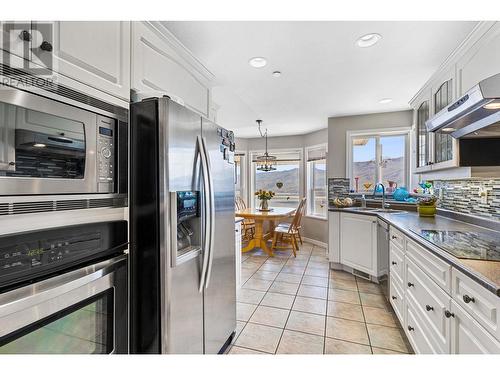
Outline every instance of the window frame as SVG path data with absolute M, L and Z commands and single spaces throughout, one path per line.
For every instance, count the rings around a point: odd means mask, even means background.
M 362 137 L 373 137 L 378 138 L 386 136 L 398 136 L 405 135 L 405 169 L 404 173 L 405 177 L 405 186 L 409 188 L 411 180 L 411 152 L 410 148 L 411 142 L 411 135 L 412 127 L 395 127 L 393 128 L 383 128 L 379 129 L 347 131 L 346 134 L 346 176 L 350 182 L 350 189 L 352 190 L 355 188 L 352 176 L 353 164 L 353 146 L 352 142 L 353 138 Z M 377 140 L 376 152 L 376 160 L 381 159 L 380 149 L 378 146 L 379 142 Z M 362 195 L 367 193 L 358 193 Z M 378 180 L 380 176 L 376 176 Z
M 314 149 L 325 148 L 325 181 L 326 203 L 328 207 L 328 148 L 328 143 L 323 143 L 304 147 L 304 159 L 303 157 L 305 175 L 304 173 L 305 181 L 305 195 L 307 198 L 307 205 L 306 212 L 305 216 L 316 219 L 327 220 L 328 214 L 328 208 L 324 215 L 319 215 L 312 213 L 312 209 L 313 199 L 312 199 L 310 182 L 311 182 L 310 174 L 312 170 L 310 163 L 313 163 L 307 160 L 309 151 Z
M 248 206 L 247 183 L 247 159 L 248 153 L 245 151 L 241 151 L 235 150 L 235 154 L 238 154 L 243 158 L 243 162 L 240 162 L 240 179 L 241 193 L 241 197 L 247 206 Z M 236 174 L 235 177 L 235 184 L 234 182 L 235 188 L 235 197 L 236 195 Z M 234 173 L 236 173 L 236 169 L 235 168 Z
M 249 150 L 247 156 L 248 154 L 248 160 L 249 190 L 247 206 L 252 208 L 256 208 L 255 203 L 255 199 L 253 199 L 255 190 L 255 167 L 253 161 L 255 155 L 262 155 L 265 151 L 263 148 L 258 150 Z M 299 154 L 299 197 L 304 197 L 304 148 L 302 147 L 300 148 L 278 148 L 268 149 L 268 152 L 270 155 L 274 155 L 282 153 L 295 153 Z

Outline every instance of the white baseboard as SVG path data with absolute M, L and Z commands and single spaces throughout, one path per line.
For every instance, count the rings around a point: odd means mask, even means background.
M 322 247 L 327 248 L 327 243 L 322 242 L 317 240 L 308 238 L 306 237 L 302 237 L 302 238 L 304 242 L 308 242 L 314 245 L 316 245 Z

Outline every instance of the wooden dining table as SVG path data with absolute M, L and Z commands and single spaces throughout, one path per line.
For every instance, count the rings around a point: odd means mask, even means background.
M 247 252 L 252 250 L 255 248 L 260 248 L 265 251 L 268 255 L 273 256 L 273 252 L 267 245 L 267 240 L 272 237 L 276 221 L 285 219 L 293 215 L 295 211 L 295 208 L 280 207 L 270 207 L 270 211 L 261 211 L 256 208 L 248 208 L 234 212 L 236 217 L 241 217 L 245 219 L 253 219 L 255 222 L 255 232 L 254 236 L 242 250 L 242 252 Z M 267 220 L 270 224 L 269 233 L 264 233 L 264 224 Z

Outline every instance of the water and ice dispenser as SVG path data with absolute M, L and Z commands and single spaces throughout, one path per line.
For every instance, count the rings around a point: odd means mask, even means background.
M 201 234 L 202 228 L 200 210 L 200 195 L 198 191 L 179 191 L 175 192 L 171 192 L 171 202 L 172 214 L 171 218 L 174 231 L 172 234 L 172 267 L 178 264 L 185 260 L 190 259 L 198 253 L 201 249 Z

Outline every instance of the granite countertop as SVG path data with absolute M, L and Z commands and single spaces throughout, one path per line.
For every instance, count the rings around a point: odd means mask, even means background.
M 494 231 L 485 227 L 480 226 L 438 215 L 433 218 L 429 218 L 421 217 L 415 212 L 394 213 L 366 211 L 362 212 L 345 208 L 330 207 L 328 211 L 336 211 L 354 213 L 358 214 L 376 216 L 399 230 L 412 239 L 420 244 L 433 253 L 470 277 L 498 296 L 500 296 L 500 261 L 463 259 L 458 258 L 436 246 L 413 231 L 419 231 L 423 229 L 430 230 L 456 231 L 473 232 L 487 232 L 496 236 L 500 239 L 500 232 Z

